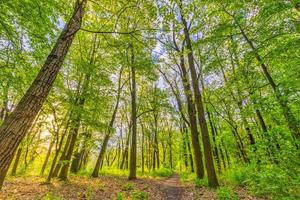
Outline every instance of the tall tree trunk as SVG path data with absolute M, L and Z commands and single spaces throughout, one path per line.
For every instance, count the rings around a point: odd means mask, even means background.
M 128 157 L 128 153 L 129 145 L 131 134 L 131 128 L 132 126 L 130 121 L 128 135 L 126 141 L 125 148 L 123 152 L 122 161 L 120 167 L 120 169 L 125 169 L 126 167 L 126 158 Z
M 141 124 L 140 122 L 142 130 L 142 142 L 141 146 L 142 160 L 142 164 L 141 162 L 142 166 L 142 173 L 144 173 L 145 163 L 145 157 L 144 153 L 145 145 L 145 134 L 144 130 L 145 132 L 144 126 L 141 120 L 140 119 Z
M 216 134 L 213 123 L 211 117 L 210 112 L 207 111 L 207 114 L 211 130 L 213 142 L 214 149 L 214 153 L 216 160 L 219 172 L 220 170 L 221 172 L 221 165 L 220 161 L 219 154 L 216 141 Z
M 169 135 L 169 139 L 168 143 L 169 147 L 169 160 L 170 168 L 173 169 L 173 161 L 172 146 L 172 135 L 170 130 L 168 134 Z
M 137 121 L 136 94 L 136 76 L 134 62 L 134 58 L 133 47 L 131 46 L 132 55 L 131 56 L 131 78 L 132 82 L 131 95 L 131 113 L 132 131 L 132 135 L 130 157 L 130 162 L 129 175 L 128 179 L 131 180 L 137 179 L 136 178 L 136 165 L 137 141 Z
M 85 5 L 88 0 L 77 0 L 73 14 L 71 18 L 63 30 L 55 45 L 37 76 L 32 84 L 20 101 L 14 111 L 9 115 L 0 128 L 0 189 L 1 189 L 8 169 L 17 148 L 29 129 L 42 106 L 46 98 L 52 87 L 54 81 L 61 67 L 71 45 L 76 32 L 80 29 Z
M 61 137 L 60 141 L 58 136 L 59 132 L 57 129 L 57 135 L 56 146 L 54 158 L 53 158 L 49 173 L 47 177 L 47 178 L 46 182 L 50 182 L 52 177 L 53 177 L 54 167 L 55 169 L 56 164 L 59 154 L 61 151 L 64 140 L 65 137 L 69 126 L 70 120 L 70 116 L 72 116 L 72 112 L 71 110 L 70 115 L 68 111 L 65 117 L 66 121 L 67 121 L 65 129 L 62 134 Z M 58 175 L 58 172 L 57 173 Z
M 51 141 L 48 148 L 44 163 L 43 163 L 40 175 L 43 176 L 44 174 L 44 172 L 47 166 L 51 153 L 51 151 L 55 141 L 54 139 L 51 139 Z
M 186 42 L 186 46 L 188 50 L 188 61 L 190 69 L 190 73 L 192 82 L 192 87 L 194 92 L 196 108 L 197 108 L 198 118 L 202 135 L 202 140 L 204 148 L 204 153 L 206 169 L 208 178 L 208 182 L 210 187 L 217 187 L 219 186 L 215 170 L 212 153 L 208 129 L 205 117 L 205 113 L 204 109 L 203 102 L 200 90 L 199 83 L 195 66 L 194 59 L 193 50 L 187 23 L 183 16 L 184 15 L 181 15 L 181 19 L 184 26 L 184 33 Z
M 155 162 L 158 170 L 160 167 L 159 151 L 158 138 L 158 117 L 157 115 L 159 114 L 155 113 L 154 116 L 154 151 L 156 160 Z
M 108 142 L 112 132 L 115 120 L 119 106 L 120 99 L 121 95 L 121 88 L 122 90 L 121 82 L 123 69 L 121 68 L 119 75 L 118 82 L 118 89 L 116 102 L 111 119 L 110 124 L 109 122 L 109 127 L 108 134 L 106 134 L 102 144 L 101 150 L 97 159 L 95 167 L 92 174 L 92 177 L 98 177 L 99 170 L 100 166 L 100 164 L 102 161 L 104 157 Z
M 22 147 L 19 147 L 16 154 L 15 159 L 11 173 L 12 176 L 15 176 L 17 171 L 17 167 L 18 167 L 22 152 Z
M 292 134 L 296 139 L 300 139 L 300 131 L 298 125 L 298 123 L 289 106 L 288 107 L 288 102 L 286 98 L 282 95 L 278 89 L 278 85 L 275 82 L 269 71 L 269 68 L 265 63 L 259 53 L 257 49 L 252 41 L 248 36 L 242 27 L 233 15 L 234 20 L 240 31 L 242 35 L 250 47 L 253 52 L 256 59 L 260 65 L 263 72 L 263 73 L 271 86 L 273 90 L 281 108 L 284 116 L 287 122 L 289 128 Z
M 70 144 L 67 152 L 65 158 L 66 163 L 62 166 L 59 176 L 60 179 L 62 180 L 66 180 L 67 178 L 70 164 L 73 153 L 77 139 L 81 121 L 81 113 L 79 112 L 74 113 L 74 115 L 75 115 L 71 122 L 71 126 L 70 130 L 71 138 Z M 83 108 L 85 103 L 86 97 L 86 95 L 90 81 L 91 77 L 91 75 L 92 74 L 89 73 L 85 74 L 85 80 L 84 80 L 81 93 L 77 102 L 74 103 L 76 104 L 75 106 L 81 109 L 78 110 L 84 109 Z
M 68 150 L 71 142 L 72 136 L 71 132 L 69 130 L 68 136 L 66 142 L 64 146 L 63 152 L 62 152 L 58 162 L 53 170 L 53 172 L 51 176 L 52 177 L 57 177 L 60 170 L 62 166 L 63 161 L 64 161 Z M 71 125 L 72 121 L 70 118 L 70 123 Z M 66 130 L 67 132 L 67 129 Z
M 184 59 L 183 55 L 180 55 L 180 66 L 182 74 L 182 81 L 187 102 L 188 110 L 188 114 L 190 122 L 190 126 L 191 132 L 192 142 L 194 153 L 194 158 L 196 170 L 196 174 L 198 178 L 202 179 L 204 176 L 204 168 L 203 163 L 201 150 L 199 142 L 197 126 L 196 110 L 192 95 L 191 87 L 189 81 L 189 77 L 187 71 L 185 67 Z

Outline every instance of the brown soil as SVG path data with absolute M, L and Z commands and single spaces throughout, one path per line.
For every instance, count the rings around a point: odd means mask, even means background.
M 124 200 L 131 200 L 133 193 L 138 192 L 143 193 L 148 195 L 149 199 L 158 200 L 212 200 L 216 199 L 215 191 L 204 187 L 202 188 L 197 188 L 190 183 L 186 184 L 180 184 L 179 175 L 175 174 L 170 177 L 163 179 L 140 179 L 133 181 L 128 181 L 126 177 L 102 176 L 98 178 L 93 178 L 72 176 L 68 182 L 62 182 L 55 180 L 50 184 L 43 184 L 44 179 L 37 177 L 25 177 L 11 178 L 5 182 L 4 186 L 0 194 L 0 200 L 33 200 L 37 199 L 44 200 L 56 199 L 75 200 L 85 200 L 89 199 L 98 200 L 103 200 L 116 199 L 117 195 L 122 194 Z M 251 196 L 242 188 L 237 189 L 237 193 L 240 198 L 246 200 L 255 200 L 259 199 Z M 125 186 L 129 184 L 134 185 L 127 190 Z

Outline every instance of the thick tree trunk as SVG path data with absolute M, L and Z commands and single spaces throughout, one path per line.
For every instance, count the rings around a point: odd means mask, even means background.
M 137 156 L 136 158 L 137 148 L 137 121 L 136 94 L 136 75 L 135 71 L 134 60 L 133 47 L 131 47 L 132 52 L 131 59 L 131 78 L 132 82 L 131 95 L 131 113 L 132 131 L 132 135 L 130 157 L 130 162 L 129 175 L 128 179 L 131 180 L 137 179 L 136 178 L 136 162 Z
M 78 1 L 77 0 L 73 14 L 70 20 L 66 25 L 43 66 L 34 81 L 21 100 L 15 109 L 3 123 L 0 129 L 0 188 L 2 187 L 6 174 L 15 152 L 19 144 L 23 139 L 43 104 L 52 87 L 54 81 L 61 67 L 71 45 L 76 32 L 80 29 L 85 5 L 87 0 Z

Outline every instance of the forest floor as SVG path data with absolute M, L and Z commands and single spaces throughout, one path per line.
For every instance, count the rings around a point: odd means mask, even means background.
M 66 182 L 62 182 L 54 179 L 51 184 L 47 184 L 43 183 L 43 179 L 39 177 L 22 177 L 10 178 L 5 183 L 0 195 L 0 200 L 10 200 L 14 199 L 19 200 L 27 200 L 38 199 L 42 200 L 63 199 L 83 199 L 90 200 L 88 199 L 103 200 L 114 199 L 118 200 L 133 199 L 174 200 L 212 200 L 217 199 L 216 192 L 215 190 L 205 187 L 197 188 L 191 183 L 181 183 L 178 175 L 174 173 L 171 177 L 158 179 L 147 178 L 143 178 L 133 181 L 128 181 L 126 177 L 114 176 L 101 176 L 98 178 L 93 178 L 73 176 Z M 258 200 L 260 199 L 250 195 L 242 188 L 236 188 L 237 197 L 242 200 Z

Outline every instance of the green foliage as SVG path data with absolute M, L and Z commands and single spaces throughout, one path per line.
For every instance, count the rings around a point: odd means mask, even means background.
M 260 170 L 255 170 L 247 171 L 248 177 L 246 184 L 249 189 L 254 193 L 261 196 L 268 196 L 274 199 L 300 199 L 300 179 L 298 175 L 290 172 L 292 171 L 287 171 L 275 165 L 270 165 Z
M 40 199 L 43 200 L 60 200 L 63 199 L 52 192 L 48 192 Z
M 224 182 L 230 182 L 227 184 L 230 184 L 236 186 L 245 186 L 246 183 L 248 178 L 248 171 L 251 166 L 244 166 L 242 167 L 235 167 L 229 170 L 224 174 L 223 175 L 222 179 L 225 179 Z
M 179 176 L 181 181 L 183 182 L 194 181 L 196 178 L 195 174 L 194 174 L 190 172 L 185 172 L 185 171 L 183 172 L 179 172 Z
M 94 193 L 93 188 L 90 186 L 89 186 L 86 188 L 85 195 L 86 200 L 90 200 L 93 199 Z
M 298 170 L 288 170 L 291 166 L 286 169 L 283 168 L 283 166 L 271 164 L 263 165 L 257 165 L 254 164 L 242 167 L 237 167 L 232 169 L 222 176 L 222 181 L 227 185 L 240 186 L 244 186 L 254 194 L 264 197 L 268 197 L 274 199 L 299 199 L 300 187 L 300 180 L 298 175 Z M 290 161 L 290 165 L 292 164 Z
M 147 192 L 136 190 L 137 191 L 133 191 L 131 194 L 133 200 L 148 200 L 149 198 L 149 194 Z
M 134 189 L 135 185 L 133 183 L 129 182 L 125 183 L 121 186 L 121 187 L 123 191 L 130 191 Z
M 107 187 L 106 184 L 102 183 L 99 183 L 98 185 L 98 189 L 102 192 L 106 191 Z
M 118 192 L 116 197 L 115 200 L 125 200 L 125 199 L 122 192 Z
M 172 175 L 173 173 L 173 171 L 171 169 L 167 168 L 162 168 L 154 170 L 151 174 L 151 176 L 156 177 L 168 177 Z
M 219 189 L 218 187 L 217 194 L 217 198 L 220 200 L 237 200 L 239 199 L 237 195 L 231 188 L 225 187 L 220 187 Z
M 202 179 L 196 178 L 195 177 L 194 182 L 195 186 L 197 187 L 201 187 L 208 186 L 208 182 L 207 178 Z

